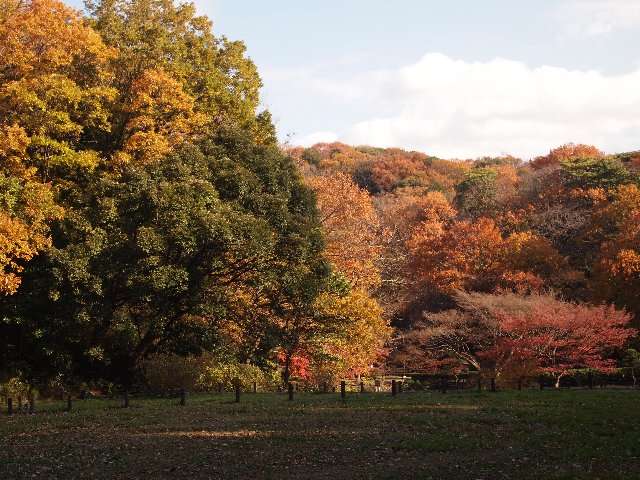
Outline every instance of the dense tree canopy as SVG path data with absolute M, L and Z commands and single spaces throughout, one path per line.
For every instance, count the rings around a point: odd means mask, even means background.
M 138 375 L 151 355 L 163 359 L 192 356 L 185 366 L 206 357 L 212 372 L 264 369 L 311 386 L 351 375 L 366 375 L 388 355 L 394 326 L 405 347 L 392 351 L 389 366 L 401 360 L 423 370 L 487 370 L 502 376 L 546 371 L 558 376 L 579 368 L 610 368 L 633 341 L 640 318 L 638 298 L 640 263 L 640 157 L 638 151 L 609 155 L 590 145 L 565 144 L 528 163 L 510 156 L 446 160 L 418 152 L 325 142 L 308 148 L 278 146 L 269 111 L 259 112 L 261 79 L 242 42 L 214 36 L 210 19 L 196 15 L 195 5 L 163 0 L 87 0 L 86 16 L 57 0 L 5 0 L 0 11 L 0 354 L 0 380 L 22 378 L 34 385 L 101 383 L 126 386 L 145 380 Z
M 381 287 L 375 293 L 386 315 L 396 326 L 409 330 L 399 333 L 399 342 L 408 349 L 407 338 L 422 338 L 415 346 L 410 365 L 423 369 L 480 368 L 480 357 L 462 367 L 439 350 L 445 337 L 455 342 L 460 341 L 460 331 L 469 329 L 463 296 L 466 290 L 496 297 L 515 294 L 526 297 L 503 297 L 510 302 L 527 304 L 526 295 L 549 295 L 548 305 L 556 305 L 555 295 L 580 303 L 566 305 L 567 311 L 599 312 L 601 302 L 626 310 L 634 317 L 621 315 L 622 323 L 638 322 L 634 230 L 638 208 L 638 178 L 634 152 L 609 156 L 592 146 L 568 144 L 559 147 L 527 164 L 510 156 L 452 161 L 442 160 L 413 152 L 349 146 L 335 143 L 291 150 L 308 177 L 329 176 L 338 172 L 351 175 L 353 181 L 368 189 L 379 218 L 378 235 L 384 248 L 376 264 L 381 276 Z M 483 346 L 492 345 L 492 333 L 499 325 L 494 322 L 493 326 L 473 327 L 470 335 Z M 532 352 L 530 361 L 520 363 L 521 372 L 528 374 L 547 367 Z M 604 366 L 617 348 L 625 348 L 619 341 L 615 347 L 601 353 Z M 400 352 L 392 354 L 391 365 L 398 361 L 407 366 L 407 357 Z M 438 324 L 436 331 L 423 326 L 425 316 Z M 527 318 L 526 323 L 534 325 L 542 313 L 535 318 Z M 437 331 L 438 335 L 430 340 L 423 336 Z M 637 335 L 631 329 L 624 339 Z
M 138 361 L 151 351 L 176 350 L 187 353 L 211 347 L 211 337 L 219 321 L 231 315 L 229 300 L 237 290 L 263 290 L 266 298 L 275 302 L 274 293 L 311 305 L 328 271 L 321 259 L 322 241 L 317 228 L 312 197 L 298 181 L 290 164 L 272 147 L 255 147 L 242 151 L 246 144 L 230 137 L 218 140 L 237 150 L 226 150 L 219 146 L 186 147 L 162 160 L 145 166 L 126 168 L 117 179 L 107 177 L 86 187 L 82 193 L 69 199 L 65 219 L 54 226 L 53 247 L 40 256 L 14 304 L 16 318 L 38 319 L 21 323 L 21 334 L 44 346 L 63 343 L 64 338 L 76 338 L 78 351 L 69 352 L 75 366 L 93 365 L 96 369 L 131 372 Z M 61 331 L 51 332 L 55 338 L 34 333 L 50 324 L 58 324 Z M 313 276 L 313 282 L 304 279 Z

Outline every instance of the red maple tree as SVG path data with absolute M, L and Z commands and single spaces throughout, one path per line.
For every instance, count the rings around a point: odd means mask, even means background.
M 616 362 L 607 356 L 613 350 L 622 346 L 628 338 L 638 332 L 628 327 L 631 318 L 627 313 L 605 305 L 594 306 L 565 302 L 546 297 L 538 297 L 547 301 L 538 301 L 532 310 L 498 314 L 501 335 L 496 339 L 495 346 L 485 351 L 482 355 L 495 361 L 497 373 L 514 365 L 534 364 L 542 371 L 552 373 L 558 387 L 560 378 L 572 369 L 587 368 L 606 370 L 614 367 Z

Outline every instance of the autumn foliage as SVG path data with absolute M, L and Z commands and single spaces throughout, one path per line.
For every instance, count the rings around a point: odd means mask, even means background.
M 390 365 L 413 365 L 415 369 L 457 371 L 488 368 L 481 364 L 493 357 L 493 369 L 504 378 L 544 371 L 556 374 L 574 369 L 612 367 L 614 358 L 636 332 L 625 327 L 637 321 L 639 305 L 636 298 L 637 248 L 635 244 L 640 181 L 636 174 L 632 154 L 607 155 L 593 146 L 566 144 L 527 164 L 511 156 L 451 162 L 401 150 L 350 146 L 337 143 L 290 150 L 309 179 L 350 175 L 353 182 L 368 190 L 378 219 L 370 225 L 377 230 L 381 248 L 380 257 L 372 262 L 380 271 L 381 287 L 374 292 L 389 319 L 406 331 L 398 333 L 398 346 L 390 361 Z M 474 313 L 475 327 L 467 324 L 469 318 L 462 291 L 499 299 L 490 320 Z M 558 357 L 549 359 L 550 346 L 532 348 L 542 330 L 557 332 L 545 340 L 556 344 Z M 572 331 L 568 326 L 582 315 L 590 315 L 602 328 L 587 323 Z M 469 343 L 455 344 L 471 334 L 473 349 Z M 426 332 L 438 331 L 433 341 L 427 339 Z M 528 305 L 514 311 L 507 303 Z M 446 350 L 454 344 L 456 355 L 450 356 Z M 483 355 L 464 356 L 472 350 Z M 566 325 L 552 324 L 551 317 Z M 406 343 L 409 337 L 420 341 Z
M 417 369 L 455 371 L 492 369 L 503 378 L 544 370 L 558 377 L 575 368 L 610 369 L 638 334 L 627 325 L 640 323 L 640 172 L 638 151 L 609 155 L 593 146 L 567 143 L 529 162 L 507 155 L 472 159 L 440 159 L 428 153 L 326 142 L 306 148 L 278 145 L 270 113 L 259 110 L 261 79 L 242 42 L 214 36 L 211 19 L 196 14 L 195 6 L 166 0 L 102 0 L 86 2 L 86 14 L 68 7 L 59 0 L 4 0 L 0 14 L 0 297 L 0 378 L 21 376 L 74 383 L 104 379 L 126 386 L 138 378 L 145 358 L 155 355 L 217 355 L 220 365 L 247 364 L 312 384 L 348 376 L 368 375 L 374 365 L 396 366 L 401 361 Z
M 512 370 L 514 365 L 534 365 L 541 371 L 552 373 L 558 381 L 567 372 L 574 369 L 587 369 L 606 370 L 615 366 L 615 361 L 607 356 L 616 349 L 622 347 L 627 339 L 636 332 L 628 328 L 630 316 L 609 306 L 599 306 L 577 305 L 561 301 L 547 300 L 533 303 L 531 310 L 514 313 L 497 313 L 500 331 L 495 346 L 483 352 L 484 356 L 495 362 L 496 373 Z
M 433 314 L 427 314 L 404 338 L 399 358 L 415 367 L 426 366 L 430 368 L 464 371 L 490 371 L 500 381 L 507 382 L 542 372 L 550 372 L 557 380 L 574 369 L 610 369 L 616 365 L 609 355 L 624 345 L 627 339 L 638 333 L 629 327 L 630 315 L 609 306 L 593 306 L 559 300 L 550 295 L 495 294 L 459 293 L 455 295 L 457 308 Z
M 336 269 L 346 276 L 356 286 L 367 290 L 379 284 L 379 275 L 376 265 L 381 253 L 379 242 L 379 224 L 378 213 L 373 207 L 371 195 L 354 184 L 350 177 L 341 173 L 328 176 L 314 176 L 307 179 L 308 184 L 313 188 L 316 194 L 320 216 L 327 243 L 325 253 Z

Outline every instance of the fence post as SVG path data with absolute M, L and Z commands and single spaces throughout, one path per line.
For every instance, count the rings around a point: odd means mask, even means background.
M 496 383 L 495 378 L 491 378 L 491 390 L 492 392 L 496 392 Z
M 34 414 L 35 412 L 35 399 L 32 397 L 29 402 L 29 412 L 30 414 Z
M 542 374 L 539 377 L 539 386 L 540 390 L 544 390 L 544 378 Z
M 179 394 L 180 392 L 180 406 L 185 406 L 186 404 L 186 393 L 184 388 L 181 388 Z
M 346 381 L 342 380 L 340 385 L 341 393 L 341 398 L 346 398 Z
M 67 394 L 67 406 L 66 411 L 69 412 L 72 410 L 72 398 L 71 394 Z
M 397 383 L 395 379 L 393 380 L 392 381 L 392 396 L 396 396 L 397 392 Z
M 360 384 L 360 393 L 365 393 L 365 386 L 363 381 L 361 381 Z
M 482 382 L 481 377 L 478 377 L 477 382 L 477 391 L 479 394 L 482 390 Z
M 253 394 L 257 394 L 257 382 L 253 382 Z
M 13 414 L 13 400 L 10 396 L 8 399 L 7 397 L 7 412 L 9 415 Z
M 290 381 L 288 384 L 288 398 L 291 402 L 293 400 L 294 396 L 294 387 L 292 383 Z
M 129 393 L 128 389 L 125 389 L 124 396 L 124 408 L 129 408 Z

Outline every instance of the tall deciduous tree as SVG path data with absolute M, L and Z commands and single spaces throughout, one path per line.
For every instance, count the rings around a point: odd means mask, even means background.
M 277 318 L 303 318 L 323 288 L 328 269 L 321 257 L 322 242 L 311 192 L 302 184 L 291 163 L 274 147 L 259 147 L 240 135 L 226 134 L 217 138 L 215 144 L 201 148 L 189 147 L 165 159 L 145 166 L 128 166 L 117 180 L 107 177 L 71 200 L 66 219 L 54 229 L 54 245 L 27 273 L 23 291 L 4 311 L 23 338 L 19 361 L 26 361 L 35 371 L 61 370 L 80 377 L 107 375 L 129 383 L 139 361 L 148 353 L 162 351 L 186 353 L 219 347 L 218 327 L 235 313 L 231 300 L 238 289 L 264 290 L 269 302 L 266 307 Z
M 355 290 L 346 295 L 324 294 L 318 299 L 317 307 L 321 316 L 329 319 L 327 325 L 334 325 L 333 329 L 327 329 L 324 335 L 317 339 L 315 349 L 310 352 L 313 359 L 312 365 L 321 372 L 332 373 L 336 376 L 364 375 L 370 371 L 371 366 L 384 359 L 386 355 L 386 346 L 390 339 L 392 330 L 387 321 L 383 319 L 382 310 L 375 300 L 370 297 L 365 291 Z
M 410 267 L 410 246 L 414 237 L 420 235 L 425 230 L 448 228 L 455 217 L 456 213 L 445 196 L 439 192 L 429 192 L 425 195 L 419 195 L 405 189 L 376 198 L 375 205 L 379 213 L 381 223 L 382 255 L 378 263 L 382 280 L 381 287 L 376 292 L 376 297 L 383 307 L 387 318 L 394 318 L 405 306 L 405 299 L 414 294 L 412 288 L 417 284 L 415 272 Z
M 379 283 L 379 273 L 376 263 L 380 256 L 379 223 L 378 215 L 372 204 L 369 193 L 355 185 L 349 176 L 342 174 L 336 174 L 329 176 L 316 176 L 307 179 L 308 184 L 313 188 L 317 196 L 320 219 L 326 238 L 326 248 L 325 253 L 336 269 L 346 276 L 354 286 L 363 289 L 371 289 Z

